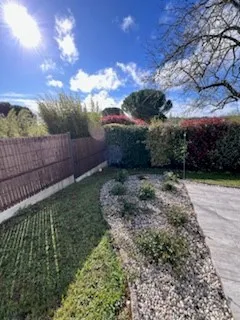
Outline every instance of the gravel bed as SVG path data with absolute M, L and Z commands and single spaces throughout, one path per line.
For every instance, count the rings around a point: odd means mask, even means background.
M 134 311 L 133 319 L 151 319 L 178 320 L 182 319 L 205 320 L 221 320 L 233 319 L 232 315 L 222 289 L 221 283 L 216 273 L 211 260 L 209 251 L 198 223 L 185 187 L 182 183 L 175 184 L 177 192 L 161 191 L 163 180 L 162 175 L 145 175 L 146 179 L 153 185 L 156 191 L 156 199 L 141 202 L 137 196 L 140 187 L 146 180 L 139 180 L 137 176 L 130 176 L 124 184 L 128 190 L 125 196 L 112 196 L 110 191 L 115 183 L 114 179 L 108 182 L 102 188 L 100 198 L 104 215 L 110 226 L 116 247 L 124 258 L 124 266 L 127 272 L 131 288 L 134 292 Z M 147 258 L 140 253 L 135 242 L 136 235 L 147 229 L 161 230 L 174 228 L 169 225 L 166 215 L 167 208 L 173 205 L 181 206 L 188 215 L 188 223 L 177 232 L 187 239 L 189 247 L 189 254 L 180 274 L 176 275 L 171 265 L 160 263 L 150 263 Z M 121 216 L 122 198 L 137 204 L 136 213 L 127 218 Z

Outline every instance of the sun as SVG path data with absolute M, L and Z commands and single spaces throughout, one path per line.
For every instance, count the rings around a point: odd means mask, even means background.
M 26 7 L 16 3 L 8 3 L 3 6 L 4 19 L 11 29 L 13 34 L 19 41 L 24 47 L 31 48 L 36 48 L 40 44 L 41 36 L 37 22 L 33 18 L 28 12 Z

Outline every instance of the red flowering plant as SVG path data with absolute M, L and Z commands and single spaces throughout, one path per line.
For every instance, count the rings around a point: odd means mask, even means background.
M 101 120 L 100 120 L 102 125 L 110 124 L 114 123 L 126 125 L 146 125 L 145 121 L 144 121 L 140 119 L 132 119 L 125 115 L 109 115 L 101 118 Z

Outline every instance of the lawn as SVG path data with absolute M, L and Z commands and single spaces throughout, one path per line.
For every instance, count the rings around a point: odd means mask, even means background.
M 38 204 L 24 210 L 17 216 L 0 225 L 0 319 L 35 319 L 39 320 L 54 319 L 58 320 L 63 319 L 115 319 L 125 293 L 125 283 L 123 271 L 113 249 L 108 232 L 108 227 L 102 216 L 99 203 L 99 192 L 103 183 L 112 177 L 114 171 L 108 170 L 69 187 Z
M 186 178 L 193 181 L 197 182 L 210 184 L 223 186 L 232 187 L 236 187 L 240 188 L 240 175 L 239 173 L 233 174 L 234 173 L 230 173 L 204 172 L 191 172 L 189 170 L 186 174 Z

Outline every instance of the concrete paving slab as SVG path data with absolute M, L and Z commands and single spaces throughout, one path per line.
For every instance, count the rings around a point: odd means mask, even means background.
M 185 181 L 186 186 L 197 216 L 199 224 L 205 234 L 206 242 L 209 247 L 214 266 L 222 282 L 224 291 L 229 302 L 235 320 L 240 320 L 240 189 L 215 186 L 203 184 L 199 184 Z

